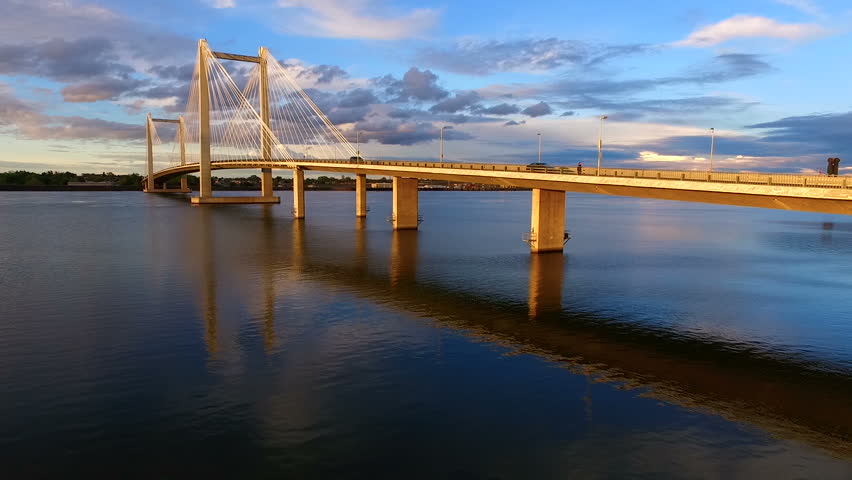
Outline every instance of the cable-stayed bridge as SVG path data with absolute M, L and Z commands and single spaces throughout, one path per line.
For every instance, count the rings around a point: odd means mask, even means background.
M 288 169 L 293 171 L 294 217 L 300 219 L 305 217 L 304 172 L 308 170 L 351 173 L 356 177 L 355 216 L 366 217 L 366 174 L 393 176 L 393 212 L 391 218 L 394 229 L 416 229 L 421 221 L 418 211 L 418 179 L 433 179 L 532 188 L 531 230 L 524 237 L 533 252 L 562 251 L 565 240 L 565 191 L 843 214 L 852 214 L 852 182 L 846 177 L 757 173 L 609 169 L 538 166 L 483 163 L 381 161 L 364 159 L 267 49 L 260 47 L 257 57 L 212 51 L 205 40 L 200 40 L 190 92 L 184 113 L 176 119 L 147 118 L 147 174 L 145 178 L 145 192 L 188 192 L 185 174 L 199 172 L 200 180 L 199 196 L 191 198 L 193 204 L 256 203 L 280 203 L 273 193 L 272 169 Z M 214 197 L 210 172 L 220 169 L 261 169 L 262 196 L 244 197 Z M 221 60 L 251 63 L 243 85 L 238 85 Z M 180 175 L 181 189 L 166 190 L 165 181 Z M 173 139 L 165 143 L 158 132 L 173 126 Z

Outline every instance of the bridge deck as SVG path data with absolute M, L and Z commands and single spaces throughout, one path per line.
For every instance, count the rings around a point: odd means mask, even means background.
M 212 169 L 250 169 L 266 167 L 285 169 L 299 168 L 306 170 L 396 176 L 500 185 L 506 186 L 661 199 L 831 213 L 852 214 L 852 181 L 845 177 L 764 173 L 683 171 L 583 168 L 581 176 L 575 167 L 535 167 L 511 164 L 392 161 L 302 160 L 267 162 L 257 159 L 234 159 L 213 161 Z M 165 169 L 155 174 L 155 181 L 199 170 L 198 164 L 194 163 Z

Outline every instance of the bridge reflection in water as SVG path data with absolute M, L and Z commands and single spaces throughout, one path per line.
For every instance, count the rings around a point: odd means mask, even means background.
M 262 228 L 240 228 L 246 217 L 246 210 L 196 209 L 200 229 L 187 224 L 185 247 L 192 253 L 192 270 L 202 277 L 199 304 L 205 324 L 205 340 L 211 356 L 217 355 L 223 336 L 217 304 L 217 275 L 225 275 L 216 259 L 228 253 L 223 237 L 233 240 L 238 230 L 241 249 L 252 253 L 227 264 L 227 275 L 264 294 L 252 308 L 262 308 L 264 346 L 271 350 L 286 327 L 284 319 L 275 319 L 275 306 L 287 289 L 301 281 L 352 294 L 387 307 L 419 315 L 439 327 L 510 348 L 515 352 L 539 355 L 590 378 L 590 382 L 614 382 L 623 387 L 641 389 L 644 394 L 675 405 L 715 414 L 730 420 L 754 425 L 782 438 L 802 441 L 842 456 L 852 455 L 852 376 L 850 372 L 823 368 L 795 354 L 772 356 L 713 339 L 699 338 L 661 327 L 632 324 L 586 312 L 564 309 L 562 303 L 563 277 L 567 266 L 562 254 L 529 256 L 529 297 L 526 306 L 419 280 L 417 232 L 393 231 L 388 258 L 372 263 L 365 219 L 357 219 L 350 238 L 335 239 L 333 248 L 328 246 L 327 232 L 307 228 L 303 221 L 277 218 L 268 210 L 262 213 Z M 247 279 L 239 264 L 245 260 L 252 271 L 261 270 L 260 278 Z M 587 415 L 591 415 L 593 401 L 588 391 L 585 398 Z M 385 263 L 386 271 L 370 267 Z

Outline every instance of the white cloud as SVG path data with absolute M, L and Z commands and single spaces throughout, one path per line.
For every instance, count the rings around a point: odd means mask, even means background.
M 301 35 L 341 38 L 359 38 L 389 40 L 416 36 L 433 27 L 438 21 L 438 12 L 431 9 L 415 9 L 406 14 L 390 18 L 370 15 L 367 10 L 377 11 L 381 9 L 375 7 L 375 1 L 369 0 L 279 0 L 278 5 L 283 8 L 301 10 L 301 14 L 286 24 L 289 31 L 295 30 Z
M 819 25 L 811 23 L 786 24 L 764 17 L 745 15 L 738 15 L 717 23 L 703 27 L 689 35 L 686 39 L 673 43 L 674 46 L 708 47 L 720 44 L 738 38 L 776 38 L 797 41 L 826 34 L 827 30 Z
M 776 0 L 777 3 L 794 8 L 806 14 L 816 17 L 824 17 L 825 15 L 821 8 L 813 2 L 809 0 Z
M 207 4 L 214 8 L 220 9 L 223 8 L 233 8 L 237 6 L 235 0 L 206 0 Z
M 693 156 L 669 155 L 661 154 L 651 151 L 641 151 L 639 154 L 639 160 L 644 162 L 665 163 L 679 163 L 690 162 L 690 163 L 698 161 L 698 158 Z

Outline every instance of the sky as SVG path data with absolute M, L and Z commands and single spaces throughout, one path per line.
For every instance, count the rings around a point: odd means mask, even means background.
M 715 129 L 714 169 L 816 173 L 824 169 L 828 157 L 840 156 L 842 171 L 852 172 L 852 62 L 847 61 L 852 40 L 852 5 L 846 0 L 589 1 L 557 0 L 502 1 L 278 0 L 0 0 L 0 170 L 144 173 L 146 113 L 172 118 L 186 106 L 199 38 L 205 38 L 213 50 L 254 56 L 265 45 L 350 140 L 359 131 L 364 158 L 435 160 L 439 157 L 439 129 L 444 126 L 446 160 L 525 164 L 537 160 L 539 133 L 545 163 L 594 166 L 603 114 L 604 167 L 707 170 L 711 128 Z

